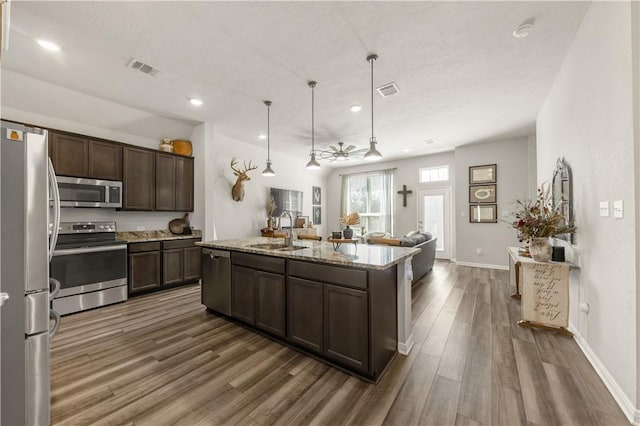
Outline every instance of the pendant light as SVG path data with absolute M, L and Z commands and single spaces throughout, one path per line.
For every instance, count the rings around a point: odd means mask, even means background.
M 369 151 L 365 154 L 364 159 L 368 161 L 374 161 L 382 159 L 382 155 L 376 148 L 377 141 L 374 136 L 374 113 L 373 109 L 374 93 L 373 65 L 378 58 L 377 54 L 371 54 L 367 56 L 367 60 L 371 65 L 371 134 Z
M 269 177 L 275 176 L 275 173 L 271 167 L 272 164 L 270 158 L 270 107 L 272 103 L 270 100 L 265 100 L 264 103 L 267 107 L 268 115 L 268 129 L 267 134 L 268 148 L 268 152 L 267 165 L 261 175 Z
M 306 169 L 311 170 L 315 170 L 320 168 L 320 165 L 316 159 L 315 155 L 314 132 L 314 89 L 317 85 L 317 82 L 313 81 L 309 81 L 307 85 L 311 88 L 312 94 L 312 106 L 311 110 L 312 112 L 311 116 L 312 132 L 312 149 L 310 155 L 310 161 L 306 164 Z

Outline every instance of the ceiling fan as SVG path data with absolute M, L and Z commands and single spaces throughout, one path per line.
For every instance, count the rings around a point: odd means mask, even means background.
M 369 150 L 366 148 L 357 149 L 357 146 L 351 145 L 344 147 L 344 142 L 338 142 L 338 147 L 331 145 L 329 150 L 321 150 L 319 153 L 319 159 L 327 159 L 331 162 L 338 161 L 344 161 L 352 159 L 361 159 L 365 156 L 363 155 Z

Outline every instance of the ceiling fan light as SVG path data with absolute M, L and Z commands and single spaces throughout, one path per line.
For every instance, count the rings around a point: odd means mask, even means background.
M 373 140 L 370 141 L 370 146 L 369 151 L 365 154 L 364 159 L 364 160 L 371 161 L 376 161 L 381 159 L 382 158 L 382 154 L 376 149 L 376 144 L 377 142 Z
M 269 177 L 275 176 L 275 173 L 271 167 L 271 161 L 267 161 L 267 166 L 262 173 L 262 176 Z
M 310 157 L 311 157 L 310 161 L 306 164 L 306 169 L 311 170 L 315 170 L 320 168 L 321 167 L 318 161 L 316 160 L 315 153 L 311 153 Z

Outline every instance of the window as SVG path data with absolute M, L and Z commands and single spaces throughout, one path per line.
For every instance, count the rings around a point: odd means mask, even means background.
M 443 166 L 438 166 L 434 167 L 422 168 L 419 171 L 419 183 L 427 183 L 449 181 L 449 168 L 448 164 Z
M 359 226 L 362 234 L 369 232 L 387 232 L 392 233 L 393 199 L 393 176 L 392 169 L 374 172 L 348 175 L 343 175 L 342 210 L 342 215 L 357 212 L 361 218 L 361 224 L 354 227 L 357 234 Z

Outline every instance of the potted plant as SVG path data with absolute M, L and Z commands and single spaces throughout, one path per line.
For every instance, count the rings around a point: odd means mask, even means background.
M 353 230 L 349 227 L 360 223 L 360 217 L 357 212 L 353 212 L 346 215 L 341 218 L 341 223 L 347 226 L 343 231 L 343 237 L 346 239 L 353 239 Z
M 522 201 L 517 199 L 516 203 L 520 208 L 513 213 L 515 220 L 507 222 L 518 231 L 518 241 L 529 244 L 529 251 L 532 257 L 537 261 L 545 262 L 550 260 L 551 256 L 552 250 L 549 238 L 557 235 L 571 233 L 577 229 L 574 223 L 567 223 L 565 216 L 562 214 L 558 206 L 553 205 L 548 182 L 544 182 L 537 191 L 537 196 L 534 201 L 528 200 Z

